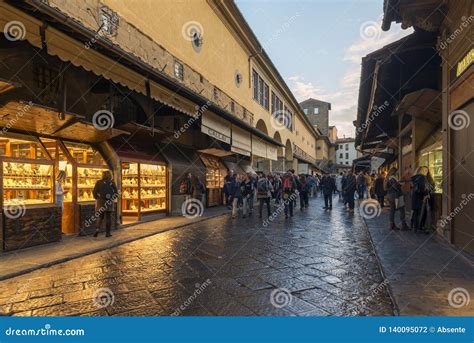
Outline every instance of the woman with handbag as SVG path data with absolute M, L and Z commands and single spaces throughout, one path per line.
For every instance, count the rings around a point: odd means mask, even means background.
M 400 182 L 396 179 L 397 167 L 392 167 L 389 171 L 385 180 L 384 187 L 387 193 L 387 197 L 389 201 L 390 207 L 390 230 L 409 230 L 407 223 L 406 225 L 405 210 L 405 205 L 404 196 L 402 191 Z M 395 224 L 395 214 L 396 210 L 399 210 L 400 219 L 401 223 L 401 228 L 398 228 Z

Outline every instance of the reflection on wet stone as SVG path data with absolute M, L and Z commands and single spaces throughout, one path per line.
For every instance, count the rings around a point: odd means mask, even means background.
M 383 281 L 368 235 L 357 214 L 352 215 L 342 210 L 342 206 L 336 206 L 330 215 L 322 212 L 320 199 L 311 200 L 309 211 L 298 213 L 289 221 L 280 216 L 267 227 L 263 227 L 257 218 L 231 220 L 225 215 L 179 229 L 165 232 L 75 260 L 47 268 L 0 283 L 2 313 L 13 315 L 116 315 L 135 316 L 152 315 L 161 316 L 176 313 L 180 315 L 265 316 L 393 315 L 393 305 L 384 286 L 375 295 L 371 294 Z M 93 293 L 99 288 L 107 288 L 114 296 L 114 303 L 102 309 L 96 307 L 92 300 Z M 291 300 L 288 305 L 280 308 L 273 306 L 270 297 L 275 289 L 286 289 Z M 21 291 L 21 284 L 28 285 Z M 209 279 L 209 285 L 201 287 Z

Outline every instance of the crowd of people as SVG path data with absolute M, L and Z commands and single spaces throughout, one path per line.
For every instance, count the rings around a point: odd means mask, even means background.
M 333 207 L 333 195 L 338 194 L 339 200 L 349 212 L 354 213 L 355 198 L 362 202 L 366 199 L 375 199 L 381 208 L 385 207 L 387 199 L 389 206 L 390 230 L 407 230 L 411 229 L 415 232 L 429 232 L 430 222 L 430 213 L 432 206 L 432 194 L 435 188 L 435 184 L 427 166 L 419 166 L 411 179 L 411 205 L 412 213 L 409 227 L 406 221 L 405 195 L 402 189 L 402 184 L 396 177 L 398 170 L 394 167 L 389 170 L 387 174 L 383 171 L 377 175 L 363 171 L 355 175 L 352 170 L 334 175 L 326 173 L 313 175 L 303 174 L 297 175 L 293 169 L 289 170 L 285 173 L 276 173 L 267 175 L 263 172 L 239 174 L 229 170 L 224 179 L 223 193 L 227 207 L 232 211 L 232 218 L 236 218 L 241 211 L 243 219 L 252 215 L 254 208 L 254 200 L 258 201 L 258 217 L 263 218 L 264 207 L 268 218 L 272 215 L 272 206 L 284 208 L 285 218 L 292 217 L 299 201 L 299 207 L 302 212 L 309 207 L 309 199 L 321 193 L 324 198 L 324 209 L 330 211 Z M 94 237 L 98 235 L 102 222 L 106 221 L 106 236 L 111 237 L 111 214 L 114 207 L 113 200 L 118 192 L 110 171 L 105 171 L 101 180 L 96 183 L 93 193 L 96 200 L 96 210 L 99 214 Z M 189 172 L 179 185 L 179 192 L 185 195 L 185 200 L 194 199 L 201 201 L 204 209 L 206 201 L 206 186 L 199 176 L 193 176 Z M 56 184 L 56 197 L 61 206 L 64 192 L 63 187 L 65 176 L 65 172 L 60 172 L 57 177 Z M 395 215 L 398 210 L 402 226 L 398 227 L 395 224 Z
M 315 175 L 303 174 L 297 175 L 293 169 L 289 170 L 285 173 L 278 173 L 266 174 L 262 172 L 256 173 L 235 173 L 230 169 L 224 179 L 223 192 L 226 206 L 232 211 L 232 218 L 236 218 L 240 212 L 243 218 L 252 216 L 254 208 L 254 202 L 257 201 L 259 218 L 263 218 L 264 209 L 268 218 L 272 215 L 272 207 L 282 207 L 286 218 L 293 216 L 295 208 L 299 207 L 302 212 L 308 208 L 310 198 L 321 194 L 324 198 L 324 205 L 323 209 L 331 211 L 333 207 L 333 197 L 337 194 L 339 200 L 350 214 L 354 212 L 356 198 L 361 202 L 367 199 L 374 199 L 382 209 L 388 204 L 389 208 L 390 230 L 403 230 L 424 231 L 430 216 L 431 194 L 434 189 L 434 182 L 427 167 L 419 167 L 412 178 L 411 204 L 412 212 L 410 227 L 406 222 L 405 198 L 400 181 L 396 178 L 397 168 L 391 168 L 388 173 L 382 172 L 378 174 L 362 171 L 356 174 L 351 170 L 337 174 L 324 173 Z M 199 177 L 188 174 L 180 185 L 180 192 L 186 195 L 186 199 L 195 198 L 205 203 L 206 187 Z M 395 225 L 395 212 L 399 212 L 401 224 L 400 228 Z

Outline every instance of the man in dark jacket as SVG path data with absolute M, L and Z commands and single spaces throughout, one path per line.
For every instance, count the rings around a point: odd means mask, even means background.
M 385 172 L 383 172 L 379 174 L 374 183 L 374 192 L 377 199 L 382 209 L 384 206 L 385 198 L 385 194 L 386 192 L 384 188 L 385 176 Z
M 233 187 L 235 180 L 234 174 L 232 170 L 228 170 L 227 174 L 224 178 L 224 183 L 223 192 L 225 196 L 226 204 L 227 208 L 230 209 L 232 208 L 232 204 L 231 189 Z
M 349 170 L 347 175 L 343 180 L 342 188 L 345 196 L 345 202 L 349 204 L 349 209 L 352 213 L 354 210 L 354 196 L 356 189 L 356 179 L 354 175 L 353 174 L 352 170 Z
M 324 196 L 325 206 L 322 208 L 332 210 L 332 201 L 333 193 L 336 187 L 335 184 L 334 179 L 326 172 L 324 172 L 324 174 L 321 180 L 321 184 L 322 190 Z
M 112 175 L 110 171 L 104 171 L 102 175 L 102 179 L 97 181 L 93 190 L 93 195 L 96 200 L 96 210 L 95 215 L 98 219 L 96 225 L 96 230 L 94 234 L 94 238 L 98 236 L 101 226 L 101 225 L 105 217 L 106 227 L 106 237 L 111 237 L 111 216 L 114 209 L 114 205 L 118 192 L 117 188 L 115 184 L 112 179 Z

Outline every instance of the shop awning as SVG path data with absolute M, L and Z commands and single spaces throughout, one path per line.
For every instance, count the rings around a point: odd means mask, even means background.
M 396 116 L 407 113 L 414 117 L 422 118 L 432 122 L 435 124 L 441 122 L 442 118 L 441 114 L 442 110 L 441 105 L 442 105 L 441 92 L 437 90 L 426 88 L 405 95 L 404 97 L 398 105 L 396 109 L 391 115 Z
M 398 121 L 391 115 L 398 104 L 398 99 L 402 99 L 408 94 L 426 88 L 435 89 L 439 88 L 440 59 L 436 49 L 437 34 L 415 31 L 414 33 L 369 54 L 362 59 L 361 80 L 359 91 L 357 119 L 354 124 L 357 128 L 356 145 L 366 150 L 365 145 L 376 139 L 376 137 L 384 133 L 391 137 L 396 137 L 398 129 Z
M 255 156 L 266 158 L 267 158 L 267 146 L 265 142 L 258 137 L 252 135 L 252 154 Z
M 61 59 L 62 61 L 69 62 L 77 67 L 81 67 L 96 74 L 130 89 L 146 95 L 146 78 L 143 76 L 123 66 L 119 60 L 113 60 L 107 57 L 93 49 L 88 48 L 83 44 L 71 38 L 65 34 L 49 26 L 46 30 L 46 43 L 48 53 Z
M 225 160 L 223 161 L 226 167 L 230 170 L 234 171 L 234 173 L 243 174 L 247 173 L 246 172 L 238 163 L 230 161 L 225 161 Z
M 250 156 L 252 149 L 251 138 L 251 134 L 245 130 L 238 127 L 232 124 L 232 138 L 231 151 L 246 156 Z
M 2 1 L 0 4 L 0 27 L 4 33 L 8 34 L 18 40 L 25 40 L 37 48 L 42 48 L 42 42 L 40 33 L 40 29 L 42 22 L 9 5 Z
M 231 142 L 231 123 L 209 111 L 205 111 L 202 116 L 201 127 L 201 131 L 207 135 L 213 138 L 228 144 L 232 143 Z
M 225 173 L 227 169 L 220 159 L 214 156 L 202 153 L 201 152 L 200 157 L 204 165 L 209 169 L 219 169 Z
M 241 169 L 246 173 L 256 174 L 256 172 L 251 165 L 251 163 L 247 161 L 240 161 L 238 164 Z
M 7 130 L 11 129 L 19 131 L 34 133 L 40 135 L 44 135 L 69 139 L 77 141 L 78 140 L 86 141 L 92 143 L 97 143 L 125 133 L 127 132 L 113 128 L 101 131 L 95 128 L 92 123 L 85 122 L 82 115 L 71 113 L 64 113 L 64 119 L 59 119 L 59 112 L 55 109 L 29 102 L 17 101 L 11 101 L 0 108 L 0 126 Z
M 2 95 L 16 88 L 17 88 L 18 85 L 8 80 L 6 80 L 2 78 L 0 78 L 0 95 Z
M 191 101 L 164 87 L 150 80 L 150 89 L 151 97 L 156 100 L 180 112 L 193 117 L 197 116 L 199 113 L 199 106 L 195 104 Z
M 203 153 L 211 155 L 218 157 L 223 157 L 233 155 L 233 153 L 231 152 L 220 149 L 214 148 L 209 148 L 207 149 L 202 149 L 198 151 L 201 153 Z
M 152 163 L 156 163 L 167 164 L 167 161 L 163 157 L 161 153 L 154 144 L 149 144 L 132 140 L 127 137 L 118 137 L 110 141 L 111 146 L 115 151 L 119 157 L 121 161 L 136 162 L 145 163 L 149 162 Z
M 160 140 L 166 137 L 173 135 L 173 133 L 160 128 L 152 127 L 136 123 L 137 122 L 131 122 L 124 124 L 117 127 L 119 129 L 125 131 L 130 134 L 129 139 L 145 140 Z
M 199 154 L 193 149 L 188 148 L 171 143 L 169 144 L 154 144 L 160 152 L 167 160 L 171 169 L 172 184 L 171 182 L 173 196 L 179 194 L 179 185 L 180 183 L 187 173 L 191 173 L 193 176 L 198 175 L 204 180 L 206 173 L 206 168 L 201 159 Z

